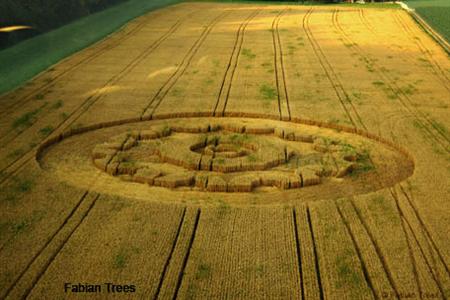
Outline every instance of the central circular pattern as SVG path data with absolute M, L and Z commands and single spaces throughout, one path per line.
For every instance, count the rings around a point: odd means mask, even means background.
M 41 167 L 59 180 L 79 188 L 137 199 L 211 205 L 211 201 L 247 205 L 323 200 L 363 194 L 390 186 L 409 177 L 413 173 L 414 163 L 409 154 L 401 147 L 372 134 L 341 126 L 333 126 L 318 122 L 297 120 L 290 122 L 250 117 L 227 117 L 219 118 L 199 116 L 195 117 L 162 118 L 153 120 L 120 120 L 110 123 L 96 124 L 68 131 L 45 142 L 38 150 L 37 159 Z
M 161 125 L 138 131 L 129 131 L 112 137 L 108 142 L 96 145 L 92 152 L 93 162 L 96 167 L 123 180 L 170 188 L 189 187 L 204 191 L 215 192 L 249 192 L 258 187 L 276 187 L 280 189 L 294 189 L 318 184 L 326 177 L 342 177 L 364 165 L 365 169 L 373 167 L 363 149 L 339 139 L 292 130 L 288 128 L 253 125 L 237 122 L 230 124 L 185 124 L 177 126 Z
M 254 145 L 250 145 L 242 143 L 242 137 L 239 135 L 234 135 L 230 138 L 226 138 L 224 137 L 220 138 L 216 137 L 206 140 L 204 144 L 196 145 L 191 146 L 191 150 L 201 154 L 206 157 L 210 157 L 211 160 L 217 159 L 232 158 L 247 156 L 251 154 L 256 150 Z

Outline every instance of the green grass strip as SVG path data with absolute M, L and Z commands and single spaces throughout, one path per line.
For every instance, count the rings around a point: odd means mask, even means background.
M 82 49 L 100 40 L 118 29 L 131 20 L 152 10 L 178 2 L 179 0 L 131 0 L 83 18 L 54 30 L 32 38 L 6 49 L 0 51 L 0 95 L 21 85 L 38 74 L 59 61 Z
M 448 41 L 450 42 L 450 7 L 420 7 L 416 8 L 416 12 L 422 17 L 426 20 L 426 22 L 438 32 Z
M 348 7 L 374 8 L 381 9 L 401 9 L 398 5 L 390 3 L 386 3 L 378 2 L 374 3 L 368 2 L 364 4 L 350 3 L 342 2 L 338 3 L 331 3 L 315 1 L 307 0 L 303 1 L 279 0 L 184 0 L 184 2 L 209 2 L 228 3 L 243 4 L 280 5 L 292 5 L 315 6 L 336 6 L 336 5 Z
M 415 9 L 417 14 L 418 14 L 435 30 L 442 35 L 443 38 L 450 42 L 450 0 L 408 0 L 404 2 L 410 7 Z

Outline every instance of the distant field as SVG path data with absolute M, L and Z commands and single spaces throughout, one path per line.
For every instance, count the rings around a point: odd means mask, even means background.
M 420 15 L 435 29 L 445 38 L 450 42 L 450 1 L 446 0 L 410 0 L 406 2 L 410 7 L 415 9 L 418 14 Z

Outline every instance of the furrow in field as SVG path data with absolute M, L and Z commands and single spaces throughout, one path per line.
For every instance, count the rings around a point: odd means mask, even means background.
M 436 263 L 444 268 L 438 268 L 437 270 L 443 270 L 444 276 L 450 279 L 450 269 L 448 265 L 445 261 L 441 252 L 437 246 L 432 236 L 428 227 L 424 222 L 422 218 L 419 213 L 418 209 L 411 194 L 410 196 L 403 186 L 399 183 L 400 192 L 400 196 L 406 201 L 407 205 L 411 211 L 411 219 L 415 218 L 423 232 L 427 241 L 427 243 L 435 254 L 437 255 L 438 264 L 436 261 L 435 265 L 436 267 Z
M 124 77 L 144 59 L 162 44 L 170 35 L 174 33 L 181 24 L 181 20 L 179 20 L 174 24 L 172 25 L 168 31 L 164 34 L 155 42 L 145 49 L 136 59 L 132 61 L 117 74 L 110 79 L 104 86 L 105 87 L 114 84 Z M 51 134 L 60 134 L 69 128 L 96 102 L 104 96 L 101 91 L 101 88 L 95 94 L 88 97 L 69 114 L 66 119 L 53 128 Z M 17 157 L 0 170 L 1 177 L 0 180 L 0 184 L 13 175 L 24 165 L 31 160 L 37 147 L 37 145 L 27 151 L 21 156 Z M 14 136 L 7 142 L 9 143 L 24 132 L 20 132 Z
M 104 54 L 107 51 L 112 50 L 120 45 L 132 36 L 137 33 L 148 23 L 152 20 L 152 18 L 142 17 L 142 20 L 136 24 L 128 31 L 124 30 L 119 33 L 121 34 L 113 38 L 107 38 L 101 41 L 96 45 L 91 46 L 89 50 L 93 52 L 87 55 L 84 51 L 79 60 L 56 74 L 52 72 L 52 78 L 49 79 L 43 84 L 22 96 L 22 98 L 16 100 L 2 109 L 0 113 L 0 117 L 8 114 L 32 100 L 33 100 L 36 94 L 41 94 L 52 88 L 58 80 L 65 77 L 82 65 L 90 62 Z M 15 92 L 12 92 L 5 95 L 6 97 Z
M 398 96 L 398 99 L 403 106 L 415 119 L 428 133 L 430 136 L 446 150 L 447 150 L 450 144 L 450 140 L 441 129 L 432 122 L 426 114 L 421 113 L 414 105 L 412 101 L 409 97 L 396 83 L 389 73 L 380 68 L 374 63 L 373 67 L 376 72 L 383 81 L 384 85 L 393 93 Z M 333 13 L 333 25 L 341 34 L 344 39 L 355 49 L 363 60 L 367 62 L 371 61 L 370 59 L 361 47 L 356 43 L 354 41 L 339 22 L 338 14 L 340 10 L 336 9 Z
M 371 234 L 367 230 L 354 208 L 352 200 L 339 200 L 337 204 L 338 211 L 345 224 L 355 246 L 360 253 L 360 258 L 363 265 L 365 265 L 367 281 L 371 283 L 375 298 L 379 299 L 383 298 L 383 294 L 395 295 L 398 296 L 398 293 L 393 285 L 392 278 L 384 260 L 380 253 L 379 249 Z
M 141 119 L 152 116 L 165 97 L 176 83 L 181 76 L 185 73 L 187 69 L 190 65 L 193 58 L 200 48 L 214 27 L 225 15 L 230 14 L 227 11 L 222 13 L 212 20 L 205 28 L 200 36 L 196 41 L 180 63 L 175 71 L 168 79 L 158 91 L 149 101 L 145 108 L 143 110 L 141 114 Z M 149 113 L 147 116 L 147 111 Z
M 201 210 L 198 210 L 195 219 L 192 231 L 189 235 L 189 238 L 187 246 L 186 253 L 183 257 L 182 261 L 181 261 L 180 265 L 176 265 L 179 272 L 178 272 L 177 276 L 177 280 L 173 282 L 172 283 L 173 290 L 169 292 L 174 295 L 172 299 L 177 299 L 183 280 L 183 276 L 184 276 L 187 264 L 190 257 L 191 250 L 193 246 L 197 232 L 198 226 L 200 220 L 200 216 Z
M 395 188 L 393 192 L 399 208 L 404 218 L 405 227 L 413 245 L 414 253 L 417 258 L 415 259 L 421 263 L 422 267 L 421 277 L 428 289 L 425 293 L 437 294 L 435 292 L 448 296 L 449 291 L 447 291 L 445 287 L 450 285 L 450 274 L 448 271 L 448 267 L 442 259 L 439 249 L 433 245 L 425 234 L 427 232 L 426 227 L 422 226 L 415 214 L 414 209 L 408 202 L 405 195 L 401 193 L 398 194 L 399 189 Z M 400 184 L 399 187 L 401 192 L 403 189 Z
M 292 209 L 286 208 L 232 208 L 224 204 L 217 208 L 202 208 L 202 216 L 177 297 L 182 298 L 188 298 L 215 299 L 219 298 L 238 299 L 272 298 L 276 297 L 287 298 L 300 298 L 299 275 L 297 267 L 296 250 L 292 214 Z
M 177 236 L 178 226 L 183 215 L 184 207 L 180 206 L 173 206 L 168 210 L 166 205 L 104 195 L 99 200 L 83 223 L 71 237 L 48 268 L 29 295 L 29 299 L 41 299 L 48 295 L 58 295 L 62 293 L 61 288 L 67 283 L 90 282 L 102 285 L 102 294 L 106 292 L 105 282 L 134 284 L 136 289 L 133 297 L 148 299 L 157 292 L 160 277 Z
M 361 265 L 362 270 L 364 277 L 365 280 L 372 293 L 372 295 L 375 299 L 379 299 L 380 297 L 380 293 L 376 291 L 375 292 L 374 282 L 369 275 L 369 262 L 366 262 L 362 255 L 362 251 L 361 247 L 357 242 L 355 234 L 354 234 L 350 228 L 349 222 L 347 221 L 337 203 L 335 201 L 335 205 L 341 221 L 342 221 L 345 226 L 347 234 L 351 237 L 352 244 L 355 250 L 359 261 Z
M 170 36 L 180 27 L 182 20 L 178 20 L 158 39 L 147 47 L 134 59 L 116 74 L 110 78 L 107 82 L 92 95 L 88 97 L 80 104 L 76 110 L 69 115 L 67 119 L 56 126 L 55 130 L 67 121 L 68 123 L 67 127 L 74 123 L 74 122 L 96 102 L 103 98 L 105 95 L 102 91 L 114 85 L 127 75 L 154 51 Z M 26 129 L 19 131 L 11 130 L 7 134 L 0 137 L 0 144 L 7 144 L 11 142 L 27 130 Z M 37 117 L 34 121 L 30 122 L 30 127 L 37 121 Z M 189 18 L 188 14 L 185 18 Z M 77 115 L 73 117 L 75 112 Z
M 364 273 L 364 268 L 358 254 L 358 252 L 344 224 L 340 219 L 339 214 L 335 205 L 331 205 L 325 202 L 315 202 L 310 204 L 311 218 L 314 234 L 316 238 L 316 244 L 324 296 L 326 298 L 370 299 L 374 299 L 374 295 L 369 284 L 366 280 Z
M 152 298 L 155 299 L 175 299 L 177 291 L 181 282 L 184 270 L 194 239 L 200 216 L 200 209 L 194 208 L 187 208 L 186 213 L 184 217 L 183 222 L 176 239 L 174 243 L 174 247 L 167 261 L 163 272 L 162 273 L 158 288 L 155 294 Z
M 238 30 L 236 34 L 236 38 L 230 58 L 222 81 L 217 100 L 213 113 L 214 116 L 223 116 L 225 112 L 233 81 L 236 69 L 238 65 L 240 55 L 245 36 L 245 31 L 248 25 L 259 12 L 261 10 L 258 10 L 249 15 L 240 25 Z
M 391 40 L 389 39 L 375 31 L 373 26 L 368 19 L 365 12 L 367 10 L 363 9 L 359 9 L 358 12 L 359 17 L 360 21 L 365 27 L 367 29 L 372 33 L 374 37 L 380 38 L 382 39 L 380 42 L 386 45 L 390 50 L 395 52 L 399 50 L 399 49 L 394 47 L 392 43 L 393 42 L 387 42 Z M 408 60 L 410 64 L 413 64 L 417 62 L 417 58 L 416 58 L 406 51 L 402 51 L 401 55 Z M 442 78 L 436 70 L 435 68 L 432 68 L 432 70 L 425 70 L 437 78 L 442 84 Z M 448 84 L 443 83 L 442 86 L 450 92 L 450 88 Z
M 407 221 L 399 205 L 398 200 L 396 193 L 393 188 L 389 188 L 389 191 L 392 197 L 396 207 L 397 212 L 399 216 L 402 230 L 407 244 L 408 252 L 412 265 L 413 272 L 416 283 L 416 286 L 418 290 L 418 294 L 421 299 L 424 292 L 423 288 L 423 283 L 420 279 L 422 271 L 419 268 L 416 256 L 414 254 L 414 250 L 412 246 L 412 241 L 411 241 L 407 231 Z
M 365 10 L 363 9 L 358 9 L 359 17 L 361 21 L 370 32 L 375 35 L 378 36 L 378 32 L 376 31 L 372 25 L 368 20 L 365 14 Z
M 421 279 L 422 278 L 426 278 L 425 274 L 430 271 L 434 278 L 424 280 L 429 282 L 434 280 L 439 286 L 439 282 L 436 277 L 431 271 L 432 267 L 429 261 L 429 257 L 424 252 L 424 245 L 427 243 L 419 243 L 414 228 L 411 227 L 410 220 L 412 220 L 411 216 L 404 216 L 404 207 L 398 207 L 401 217 L 406 240 L 409 245 L 411 259 L 412 259 L 414 263 L 413 266 L 418 269 L 416 279 L 419 280 L 419 275 Z M 356 47 L 362 57 L 366 59 L 362 50 L 359 46 L 350 39 L 341 26 L 338 19 L 336 13 L 336 19 L 337 29 L 341 31 L 342 33 L 353 46 Z M 397 197 L 391 190 L 391 195 L 396 203 L 398 202 Z M 419 255 L 419 259 L 413 256 L 420 250 L 421 255 L 422 254 L 423 259 Z M 416 242 L 418 248 L 417 252 L 412 245 L 416 245 L 415 244 Z M 410 236 L 414 237 L 414 241 L 411 241 Z M 415 265 L 420 262 L 420 267 Z M 437 248 L 435 248 L 434 251 L 438 252 Z M 419 219 L 420 219 L 417 211 L 416 213 Z M 405 224 L 408 225 L 409 228 L 405 227 Z M 425 262 L 421 262 L 424 258 Z M 410 230 L 411 234 L 407 231 Z M 425 263 L 425 269 L 423 268 Z
M 29 163 L 24 170 L 9 180 L 2 186 L 0 196 L 0 239 L 1 243 L 0 258 L 0 265 L 2 265 L 2 272 L 0 272 L 0 298 L 2 298 L 7 289 L 11 286 L 21 273 L 34 258 L 36 254 L 40 252 L 51 239 L 51 238 L 74 212 L 80 205 L 79 201 L 83 198 L 84 191 L 73 188 L 42 173 L 41 169 L 35 163 Z M 17 249 L 27 249 L 27 251 L 17 251 Z
M 18 173 L 23 166 L 24 166 L 34 158 L 34 151 L 30 150 L 30 151 L 20 158 L 17 159 L 12 162 L 2 169 L 0 171 L 0 185 L 2 185 L 6 183 L 8 179 L 12 178 L 12 177 Z
M 315 8 L 311 8 L 305 15 L 303 19 L 303 28 L 312 47 L 315 54 L 329 81 L 335 92 L 337 97 L 349 120 L 354 127 L 362 126 L 365 130 L 366 129 L 362 122 L 362 121 L 354 106 L 353 106 L 349 97 L 347 93 L 340 82 L 337 76 L 318 43 L 315 39 L 313 34 L 309 27 L 310 19 L 312 13 Z M 350 104 L 350 108 L 346 105 L 346 104 Z
M 279 108 L 280 118 L 282 120 L 290 120 L 291 116 L 289 104 L 289 98 L 287 88 L 282 46 L 279 30 L 279 24 L 282 16 L 286 13 L 287 9 L 280 11 L 280 12 L 273 21 L 271 30 L 272 32 L 272 37 L 274 57 L 275 74 L 277 90 L 277 95 Z
M 283 7 L 273 7 L 270 6 L 262 8 L 259 14 L 248 25 L 242 47 L 237 67 L 235 71 L 233 83 L 227 103 L 225 116 L 236 117 L 241 115 L 241 113 L 255 115 L 253 116 L 269 115 L 274 118 L 279 118 L 279 107 L 277 99 L 277 91 L 274 73 L 274 62 L 271 25 L 274 19 Z
M 385 190 L 374 195 L 368 195 L 355 197 L 353 204 L 356 213 L 358 217 L 372 241 L 383 265 L 391 285 L 395 292 L 394 298 L 397 294 L 398 297 L 412 294 L 419 295 L 416 268 L 411 254 L 411 250 L 402 223 L 402 219 L 397 209 L 395 202 L 388 191 Z
M 27 298 L 35 287 L 41 278 L 45 273 L 56 257 L 64 247 L 74 233 L 87 217 L 95 205 L 100 195 L 98 194 L 97 194 L 90 204 L 89 206 L 82 216 L 80 220 L 75 226 L 74 228 L 69 234 L 62 242 L 59 246 L 51 256 L 50 258 L 37 275 L 38 276 L 33 279 L 31 286 L 24 291 L 23 298 Z
M 302 254 L 300 249 L 300 245 L 298 229 L 297 213 L 296 212 L 294 207 L 292 210 L 294 234 L 296 250 L 296 254 L 298 267 L 299 277 L 299 287 L 301 291 L 301 299 L 305 299 L 304 282 L 303 284 L 304 277 L 302 271 L 303 267 L 302 262 Z
M 420 291 L 423 298 L 427 298 L 428 297 L 423 295 L 433 295 L 438 297 L 436 298 L 443 298 L 444 290 L 440 283 L 437 279 L 433 271 L 431 266 L 428 261 L 419 242 L 416 237 L 411 226 L 407 221 L 405 217 L 403 220 L 406 230 L 406 235 L 410 242 L 412 253 L 413 258 L 416 263 L 417 270 L 418 276 L 418 281 L 420 285 L 421 289 Z
M 386 291 L 392 295 L 398 297 L 399 293 L 393 278 L 393 272 L 389 267 L 386 259 L 383 255 L 382 251 L 378 243 L 370 229 L 363 219 L 361 214 L 356 207 L 353 200 L 349 202 L 353 208 L 347 208 L 348 219 L 349 218 L 353 217 L 355 222 L 351 222 L 355 227 L 360 224 L 362 228 L 361 232 L 361 236 L 357 235 L 363 239 L 365 235 L 368 239 L 367 244 L 372 245 L 378 259 L 381 265 L 381 267 L 386 276 L 388 283 L 381 283 L 383 280 L 380 278 L 380 284 L 386 285 L 387 287 Z M 367 246 L 369 248 L 371 247 Z
M 95 204 L 100 195 L 86 191 L 64 221 L 42 247 L 33 257 L 12 284 L 5 292 L 4 297 L 7 299 L 11 299 L 26 298 L 35 285 L 70 238 L 87 216 Z
M 180 235 L 181 229 L 184 224 L 185 219 L 186 215 L 186 208 L 184 208 L 183 211 L 182 216 L 179 223 L 175 239 L 174 238 L 173 244 L 170 251 L 163 268 L 156 291 L 155 290 L 155 295 L 152 296 L 153 299 L 157 299 L 159 297 L 161 289 L 163 282 L 164 281 L 166 276 L 167 270 L 174 254 L 174 252 L 180 238 Z
M 308 207 L 305 205 L 295 207 L 294 211 L 296 231 L 298 239 L 299 248 L 296 252 L 300 254 L 299 261 L 299 265 L 301 266 L 300 273 L 301 277 L 302 299 L 323 299 L 323 293 L 321 283 L 320 272 L 317 259 L 317 253 L 315 245 L 314 234 L 312 230 L 312 225 L 310 219 L 310 215 Z
M 450 92 L 450 80 L 447 73 L 439 64 L 434 58 L 431 52 L 425 45 L 420 38 L 416 37 L 412 29 L 408 25 L 400 14 L 402 15 L 407 14 L 402 11 L 394 15 L 394 17 L 397 22 L 404 31 L 404 32 L 408 34 L 422 53 L 428 58 L 431 63 L 431 67 L 435 72 L 445 88 Z

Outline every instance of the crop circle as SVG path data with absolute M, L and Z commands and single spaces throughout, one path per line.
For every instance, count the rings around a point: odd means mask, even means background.
M 85 185 L 88 178 L 100 177 L 103 183 L 98 185 L 100 191 L 143 197 L 144 193 L 152 194 L 156 188 L 163 194 L 167 192 L 168 198 L 189 195 L 203 199 L 213 195 L 226 195 L 244 202 L 247 194 L 277 202 L 288 199 L 303 198 L 313 200 L 327 198 L 326 194 L 345 195 L 368 192 L 394 183 L 412 174 L 413 162 L 407 155 L 392 145 L 376 139 L 345 131 L 292 122 L 245 118 L 205 118 L 179 118 L 128 123 L 89 130 L 68 137 L 42 150 L 39 160 L 43 168 L 53 172 L 66 181 L 78 185 Z M 82 150 L 79 154 L 74 149 Z

